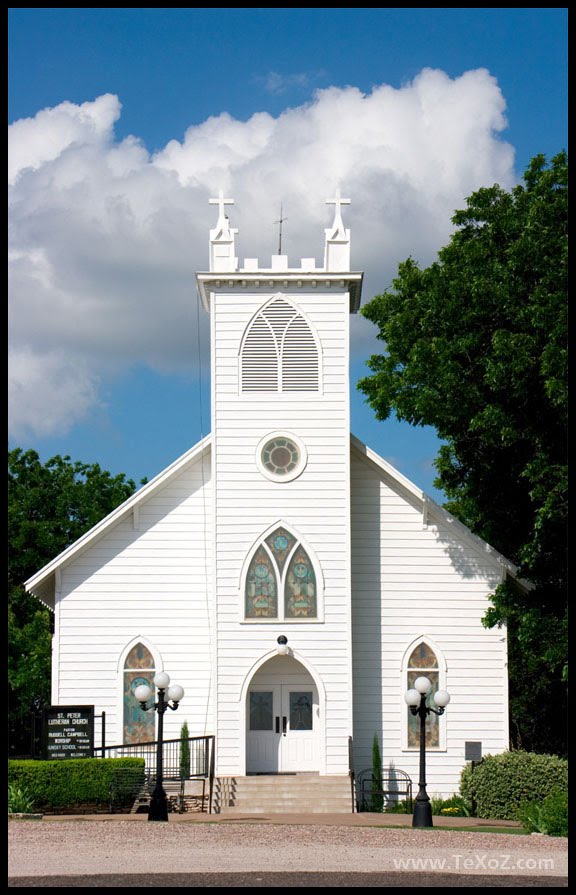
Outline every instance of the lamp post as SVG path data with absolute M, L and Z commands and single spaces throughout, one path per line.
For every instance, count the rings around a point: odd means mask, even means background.
M 153 679 L 154 686 L 158 688 L 157 701 L 148 707 L 148 701 L 151 697 L 153 692 L 149 686 L 144 684 L 135 688 L 134 694 L 143 711 L 155 710 L 158 714 L 157 755 L 156 766 L 156 782 L 154 791 L 151 797 L 148 816 L 148 821 L 168 821 L 167 801 L 165 792 L 162 785 L 163 773 L 163 719 L 166 709 L 177 710 L 179 703 L 184 695 L 184 690 L 180 685 L 174 684 L 170 687 L 170 676 L 165 672 L 157 672 Z
M 420 828 L 433 826 L 430 801 L 426 789 L 426 719 L 430 712 L 439 716 L 443 714 L 450 700 L 450 696 L 447 691 L 439 690 L 434 694 L 433 698 L 438 708 L 434 709 L 426 704 L 426 698 L 432 686 L 431 681 L 423 676 L 416 679 L 413 688 L 406 691 L 404 698 L 412 714 L 420 716 L 420 756 L 419 779 L 419 790 L 415 801 L 412 826 Z

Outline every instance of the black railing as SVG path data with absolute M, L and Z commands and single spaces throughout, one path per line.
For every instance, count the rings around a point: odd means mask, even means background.
M 183 770 L 181 756 L 183 739 L 163 740 L 163 775 L 166 779 L 182 777 L 187 778 L 204 778 L 209 779 L 213 778 L 214 760 L 214 735 L 198 737 L 191 737 L 187 739 L 189 750 L 189 756 L 186 760 L 186 769 Z M 151 775 L 156 775 L 157 747 L 157 740 L 143 743 L 114 745 L 93 750 L 103 758 L 135 757 L 144 758 L 146 774 Z
M 187 780 L 200 779 L 209 782 L 207 813 L 212 813 L 212 805 L 215 762 L 215 736 L 190 737 L 185 739 L 163 740 L 162 760 L 163 780 L 180 780 L 182 784 Z M 144 758 L 146 778 L 150 781 L 156 778 L 157 751 L 158 741 L 151 741 L 146 743 L 114 745 L 95 750 L 103 758 L 137 757 Z M 188 746 L 188 755 L 182 755 L 182 745 L 185 741 Z M 205 791 L 203 783 L 203 802 Z M 207 810 L 205 805 L 202 810 Z
M 355 779 L 354 765 L 353 760 L 353 739 L 350 735 L 348 738 L 348 765 L 349 769 L 348 771 L 350 780 L 351 792 L 352 813 L 355 813 L 356 809 Z

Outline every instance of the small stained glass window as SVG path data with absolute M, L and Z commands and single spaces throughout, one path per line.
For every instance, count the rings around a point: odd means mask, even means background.
M 246 618 L 277 618 L 278 613 L 277 602 L 277 588 L 276 575 L 272 560 L 265 547 L 261 545 L 256 552 L 250 564 L 246 578 L 245 595 L 245 602 Z
M 295 543 L 294 537 L 284 528 L 278 528 L 266 539 L 266 543 L 269 547 L 278 565 L 281 574 L 284 568 L 285 562 Z
M 276 476 L 281 477 L 288 475 L 295 470 L 299 463 L 300 459 L 300 453 L 296 444 L 289 438 L 277 437 L 268 441 L 262 450 L 261 458 L 263 466 L 271 473 Z
M 250 691 L 250 698 L 249 718 L 251 731 L 271 731 L 273 728 L 273 691 Z
M 423 676 L 427 677 L 432 685 L 426 699 L 426 705 L 434 706 L 433 695 L 439 688 L 439 674 L 437 657 L 431 648 L 423 641 L 412 652 L 408 661 L 407 684 L 407 689 L 412 689 L 417 678 Z M 438 748 L 440 743 L 439 716 L 430 711 L 426 721 L 426 747 Z M 408 707 L 408 748 L 419 749 L 420 739 L 420 719 L 418 715 L 413 715 Z
M 299 544 L 291 559 L 286 577 L 285 590 L 285 618 L 317 618 L 316 589 L 316 580 L 314 570 L 308 555 L 302 546 Z
M 293 691 L 289 693 L 290 705 L 290 731 L 307 730 L 313 730 L 313 718 L 312 714 L 313 700 L 313 696 L 312 692 L 297 692 Z
M 142 684 L 146 684 L 154 691 L 154 659 L 147 647 L 141 643 L 137 643 L 130 651 L 124 664 L 123 687 L 123 743 L 132 744 L 155 741 L 155 712 L 144 712 L 134 695 L 134 690 Z

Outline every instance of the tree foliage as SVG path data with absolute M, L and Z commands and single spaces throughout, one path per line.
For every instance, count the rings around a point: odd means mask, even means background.
M 567 381 L 567 156 L 562 152 L 548 163 L 543 155 L 533 158 L 521 183 L 508 192 L 498 185 L 478 190 L 452 219 L 457 229 L 434 263 L 422 271 L 412 258 L 402 263 L 391 288 L 365 306 L 363 314 L 377 325 L 386 352 L 369 360 L 372 375 L 358 383 L 380 420 L 392 414 L 415 425 L 432 425 L 444 442 L 436 460 L 437 484 L 448 496 L 446 508 L 519 567 L 519 577 L 529 579 L 536 588 L 528 592 L 509 581 L 498 588 L 484 622 L 490 626 L 506 623 L 509 629 L 512 714 L 517 736 L 526 748 L 559 749 L 558 717 L 566 650 Z M 553 737 L 546 739 L 550 723 L 556 728 Z
M 132 494 L 137 486 L 122 474 L 113 476 L 95 464 L 90 465 L 71 461 L 69 456 L 55 456 L 42 465 L 36 451 L 9 450 L 8 463 L 8 541 L 9 545 L 8 582 L 8 612 L 10 749 L 13 754 L 29 750 L 29 743 L 26 738 L 26 721 L 35 701 L 48 703 L 50 694 L 50 672 L 52 615 L 40 602 L 25 591 L 23 583 Z

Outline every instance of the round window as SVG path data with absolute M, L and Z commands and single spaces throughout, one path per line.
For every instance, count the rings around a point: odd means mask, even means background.
M 288 481 L 298 476 L 306 466 L 306 451 L 300 440 L 291 435 L 283 433 L 271 433 L 260 443 L 257 454 L 258 465 L 265 476 L 276 481 Z

